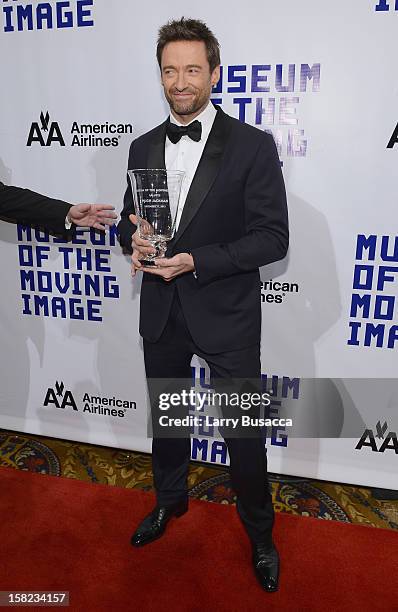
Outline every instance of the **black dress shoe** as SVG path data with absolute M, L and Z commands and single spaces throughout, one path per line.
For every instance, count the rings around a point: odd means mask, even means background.
M 279 582 L 279 555 L 274 545 L 271 546 L 259 543 L 253 543 L 253 564 L 256 575 L 263 589 L 269 592 L 274 592 L 278 590 Z
M 156 506 L 152 512 L 145 517 L 131 538 L 131 544 L 136 547 L 143 546 L 161 537 L 165 531 L 168 521 L 173 517 L 179 517 L 186 513 L 188 509 L 188 500 L 184 500 L 169 506 Z

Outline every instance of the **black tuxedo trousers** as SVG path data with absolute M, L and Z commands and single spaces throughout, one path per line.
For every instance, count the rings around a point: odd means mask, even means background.
M 195 354 L 206 360 L 210 369 L 211 378 L 217 390 L 217 379 L 239 378 L 260 379 L 260 348 L 258 344 L 242 349 L 209 355 L 201 350 L 195 343 L 188 329 L 177 290 L 175 291 L 169 317 L 160 339 L 155 342 L 144 341 L 145 366 L 152 406 L 153 427 L 152 460 L 155 488 L 159 505 L 169 505 L 187 498 L 188 491 L 187 478 L 191 451 L 190 438 L 186 436 L 174 438 L 156 436 L 157 420 L 161 414 L 156 405 L 156 390 L 152 390 L 151 386 L 156 379 L 181 380 L 189 380 L 191 376 L 191 358 Z M 267 475 L 267 458 L 260 430 L 251 427 L 251 438 L 237 437 L 225 438 L 229 454 L 231 478 L 237 497 L 237 511 L 250 538 L 254 542 L 272 543 L 272 528 L 274 520 L 274 514 Z

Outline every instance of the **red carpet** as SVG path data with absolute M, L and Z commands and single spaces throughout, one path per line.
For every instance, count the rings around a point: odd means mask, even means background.
M 225 611 L 288 610 L 292 612 L 389 611 L 398 609 L 398 533 L 387 530 L 348 525 L 330 521 L 277 514 L 275 536 L 282 562 L 280 592 L 273 594 L 265 593 L 257 584 L 251 568 L 249 543 L 233 507 L 192 500 L 189 513 L 171 523 L 164 537 L 142 549 L 135 549 L 128 543 L 134 526 L 153 506 L 152 494 L 58 477 L 40 475 L 8 468 L 0 468 L 1 537 L 0 542 L 0 590 L 70 590 L 70 610 L 82 612 L 123 611 Z

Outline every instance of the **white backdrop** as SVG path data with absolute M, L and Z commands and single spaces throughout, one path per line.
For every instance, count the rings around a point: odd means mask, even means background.
M 182 15 L 204 19 L 221 42 L 223 77 L 212 97 L 230 114 L 275 134 L 287 187 L 291 228 L 291 244 L 288 258 L 262 270 L 263 290 L 262 370 L 270 385 L 279 378 L 275 416 L 290 408 L 295 420 L 293 431 L 268 431 L 269 469 L 276 472 L 396 488 L 398 401 L 396 380 L 398 336 L 397 326 L 398 244 L 396 225 L 396 170 L 398 143 L 389 142 L 398 122 L 396 73 L 398 11 L 394 3 L 360 0 L 334 2 L 250 0 L 244 5 L 203 1 L 198 9 L 179 0 L 149 5 L 111 0 L 70 0 L 68 9 L 53 0 L 48 3 L 1 2 L 0 180 L 73 202 L 112 202 L 120 211 L 126 183 L 127 152 L 131 140 L 161 122 L 167 114 L 155 58 L 157 28 L 168 20 Z M 138 334 L 139 281 L 130 279 L 129 263 L 111 234 L 104 239 L 81 230 L 73 245 L 57 243 L 45 233 L 0 223 L 0 246 L 2 263 L 0 427 L 130 449 L 150 451 L 150 440 L 146 438 L 147 404 L 141 341 Z M 197 431 L 193 437 L 193 458 L 226 463 L 224 444 Z M 200 380 L 201 364 L 195 361 L 195 375 Z

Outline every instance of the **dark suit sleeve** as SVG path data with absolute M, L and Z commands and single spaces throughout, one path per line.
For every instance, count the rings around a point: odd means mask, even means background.
M 128 176 L 127 179 L 127 186 L 124 198 L 124 205 L 121 214 L 121 219 L 118 225 L 119 241 L 121 245 L 127 252 L 132 253 L 132 235 L 136 232 L 136 227 L 129 219 L 129 214 L 135 214 L 131 185 Z M 134 152 L 133 154 L 134 140 L 130 147 L 128 163 L 128 168 L 134 168 Z
M 5 185 L 0 182 L 0 215 L 8 220 L 33 225 L 40 225 L 52 230 L 57 233 L 65 233 L 65 218 L 72 205 L 62 201 L 53 199 L 26 189 Z
M 287 252 L 289 239 L 286 194 L 279 158 L 273 138 L 268 133 L 260 146 L 246 182 L 244 198 L 246 225 L 246 234 L 241 238 L 233 242 L 213 244 L 193 249 L 191 253 L 194 260 L 198 284 L 206 284 L 214 280 L 252 270 L 284 258 Z

